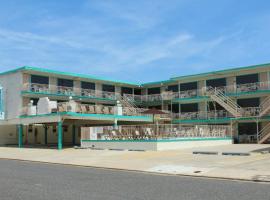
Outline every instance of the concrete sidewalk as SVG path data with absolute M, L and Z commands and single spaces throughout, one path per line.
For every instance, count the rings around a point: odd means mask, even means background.
M 69 164 L 81 166 L 86 166 L 108 168 L 130 170 L 159 173 L 199 176 L 247 180 L 266 181 L 270 181 L 270 154 L 253 153 L 249 156 L 233 156 L 211 155 L 193 155 L 192 152 L 195 149 L 177 150 L 172 151 L 146 152 L 118 151 L 101 150 L 79 149 L 68 148 L 61 151 L 53 149 L 45 149 L 23 148 L 22 149 L 7 147 L 0 147 L 0 158 L 7 159 L 16 159 L 20 160 L 44 162 L 62 164 Z

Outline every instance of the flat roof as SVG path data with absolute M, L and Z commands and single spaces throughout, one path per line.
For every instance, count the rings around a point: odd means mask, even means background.
M 263 64 L 253 65 L 241 67 L 231 68 L 227 69 L 208 72 L 196 74 L 172 77 L 170 79 L 159 81 L 154 82 L 138 83 L 131 82 L 118 80 L 109 79 L 100 77 L 83 74 L 68 72 L 63 72 L 55 70 L 26 66 L 25 66 L 11 70 L 0 73 L 0 75 L 3 75 L 20 71 L 30 71 L 48 73 L 57 75 L 70 76 L 68 77 L 82 78 L 97 81 L 104 81 L 112 83 L 121 84 L 123 84 L 137 87 L 155 85 L 160 85 L 188 79 L 191 78 L 200 78 L 205 77 L 211 75 L 225 75 L 231 73 L 236 73 L 236 72 L 249 70 L 261 68 L 265 68 L 269 67 L 270 69 L 270 63 L 265 63 Z

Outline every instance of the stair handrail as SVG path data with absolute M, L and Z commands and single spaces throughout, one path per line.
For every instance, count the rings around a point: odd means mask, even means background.
M 221 99 L 223 99 L 221 100 L 227 103 L 225 104 L 227 104 L 234 109 L 236 109 L 236 113 L 237 112 L 242 115 L 243 111 L 243 109 L 235 102 L 231 100 L 228 96 L 224 95 L 224 93 L 217 88 L 216 87 L 214 88 L 210 86 L 206 88 L 206 94 L 208 93 L 209 96 L 214 95 Z
M 270 131 L 270 123 L 268 123 L 264 128 L 259 131 L 258 136 L 258 141 L 259 141 L 265 137 L 263 136 L 266 136 Z

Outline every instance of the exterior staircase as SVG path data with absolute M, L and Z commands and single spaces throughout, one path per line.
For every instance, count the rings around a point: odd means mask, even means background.
M 117 99 L 119 101 L 120 101 L 121 104 L 124 109 L 127 112 L 132 115 L 137 115 L 143 110 L 139 108 L 138 108 L 134 102 L 133 99 L 132 99 L 127 96 L 123 95 L 124 96 L 119 95 Z
M 270 122 L 259 132 L 258 137 L 258 143 L 261 144 L 265 143 L 266 141 L 270 139 Z
M 270 96 L 269 96 L 263 101 L 262 102 L 259 107 L 260 107 L 260 112 L 259 116 L 261 117 L 269 113 L 270 109 Z
M 224 95 L 224 93 L 220 90 L 216 88 L 211 87 L 207 87 L 206 91 L 206 95 L 208 95 L 211 99 L 219 104 L 223 107 L 229 112 L 236 117 L 241 117 L 243 112 L 243 109 L 235 102 L 229 97 Z

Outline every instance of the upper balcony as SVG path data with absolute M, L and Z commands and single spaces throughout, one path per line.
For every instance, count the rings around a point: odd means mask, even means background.
M 119 93 L 102 91 L 98 90 L 85 89 L 72 87 L 59 86 L 46 84 L 31 83 L 27 83 L 23 85 L 23 92 L 28 92 L 38 94 L 60 95 L 69 96 L 87 97 L 90 98 L 100 98 L 104 99 L 115 100 L 117 99 L 117 95 L 121 95 Z
M 227 111 L 225 110 L 213 110 L 211 111 L 203 111 L 193 112 L 175 113 L 173 114 L 173 118 L 179 120 L 204 120 L 223 119 L 230 119 L 235 117 Z M 243 118 L 252 117 L 258 117 L 260 113 L 260 107 L 243 107 L 242 110 L 242 114 Z

